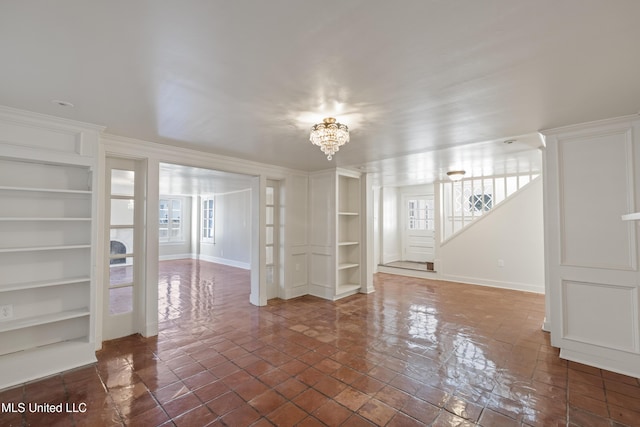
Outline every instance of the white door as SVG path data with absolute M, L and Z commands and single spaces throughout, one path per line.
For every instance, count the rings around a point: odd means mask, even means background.
M 106 265 L 103 300 L 103 339 L 107 340 L 126 336 L 137 332 L 135 322 L 136 308 L 139 304 L 139 293 L 136 287 L 138 272 L 139 251 L 137 241 L 137 226 L 140 207 L 136 202 L 136 181 L 135 160 L 107 158 L 106 167 L 106 186 L 108 196 L 106 202 L 106 220 L 107 232 L 109 236 Z
M 278 298 L 279 274 L 279 235 L 280 231 L 279 222 L 279 189 L 278 182 L 268 180 L 266 187 L 266 240 L 265 245 L 267 299 Z
M 433 262 L 434 258 L 434 228 L 435 224 L 434 219 L 434 195 L 405 195 L 403 198 L 403 213 L 404 217 L 403 238 L 403 260 L 421 262 Z

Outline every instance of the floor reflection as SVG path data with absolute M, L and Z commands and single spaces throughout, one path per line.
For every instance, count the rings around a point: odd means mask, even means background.
M 80 414 L 40 414 L 0 413 L 0 425 L 71 425 L 198 426 L 202 425 L 399 426 L 431 425 L 436 426 L 632 426 L 640 424 L 640 385 L 637 379 L 561 360 L 540 327 L 544 314 L 544 298 L 536 294 L 380 274 L 375 277 L 376 293 L 356 295 L 334 302 L 307 296 L 286 301 L 272 300 L 265 308 L 249 305 L 249 271 L 193 260 L 161 261 L 159 279 L 159 336 L 150 338 L 133 336 L 105 343 L 97 364 L 1 392 L 0 402 L 87 402 L 88 412 Z

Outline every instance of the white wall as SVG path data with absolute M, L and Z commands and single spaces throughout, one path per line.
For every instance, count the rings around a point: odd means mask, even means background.
M 401 260 L 401 236 L 400 219 L 398 210 L 399 204 L 399 195 L 397 189 L 393 187 L 382 187 L 380 197 L 382 209 L 382 222 L 380 236 L 381 234 L 381 256 L 380 263 L 384 264 L 395 261 Z
M 335 294 L 335 274 L 336 262 L 333 249 L 335 245 L 336 209 L 336 179 L 334 171 L 330 171 L 311 174 L 309 180 L 309 294 L 331 300 Z
M 242 268 L 249 269 L 251 262 L 251 190 L 216 195 L 214 213 L 215 243 L 201 242 L 199 255 L 201 259 Z
M 309 263 L 307 223 L 308 213 L 308 176 L 292 175 L 289 179 L 281 182 L 281 206 L 284 206 L 284 212 L 280 218 L 282 228 L 281 233 L 288 244 L 284 246 L 285 255 L 282 259 L 288 261 L 283 263 L 284 277 L 282 281 L 284 288 L 280 296 L 286 299 L 308 294 L 308 267 Z
M 482 217 L 459 234 L 439 247 L 437 266 L 440 279 L 544 293 L 544 259 L 543 196 L 542 181 L 539 177 L 510 198 L 494 208 L 489 215 Z M 503 261 L 504 267 L 498 266 L 499 260 Z

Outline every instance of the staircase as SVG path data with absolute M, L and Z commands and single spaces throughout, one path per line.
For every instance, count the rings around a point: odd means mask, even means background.
M 531 182 L 539 177 L 538 173 L 506 175 L 464 179 L 456 182 L 441 182 L 440 187 L 440 217 L 441 243 L 444 243 L 487 214 L 498 205 L 508 199 Z

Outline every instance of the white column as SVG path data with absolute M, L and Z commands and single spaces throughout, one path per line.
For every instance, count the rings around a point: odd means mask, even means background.
M 374 197 L 370 174 L 365 173 L 361 177 L 361 207 L 360 211 L 364 213 L 361 227 L 361 233 L 362 239 L 361 244 L 363 253 L 361 255 L 362 261 L 362 285 L 360 289 L 360 293 L 371 293 L 375 291 L 373 284 L 373 275 L 375 267 L 374 246 L 374 221 L 376 216 L 374 213 Z
M 141 330 L 141 334 L 146 337 L 158 335 L 158 289 L 159 235 L 159 161 L 156 159 L 147 159 L 146 164 L 146 175 L 137 171 L 138 176 L 144 176 L 146 187 L 146 214 L 145 223 L 142 229 L 146 231 L 144 240 L 145 250 L 145 276 L 144 280 L 145 286 L 145 295 L 146 303 L 143 307 L 139 307 L 141 313 L 143 313 L 144 324 Z M 145 170 L 142 166 L 140 169 Z
M 251 249 L 251 285 L 250 302 L 257 306 L 263 306 L 267 304 L 266 280 L 265 270 L 266 258 L 265 252 L 266 230 L 266 213 L 265 200 L 266 184 L 267 178 L 263 175 L 252 178 L 251 213 L 252 230 Z

